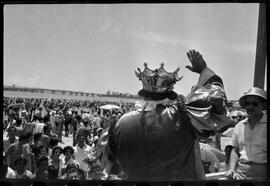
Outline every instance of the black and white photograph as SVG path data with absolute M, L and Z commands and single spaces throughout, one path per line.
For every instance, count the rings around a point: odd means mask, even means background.
M 267 180 L 267 94 L 266 27 L 266 5 L 258 3 L 136 3 L 92 4 L 58 4 L 4 4 L 3 11 L 3 144 L 3 180 L 35 180 L 116 181 L 213 181 Z

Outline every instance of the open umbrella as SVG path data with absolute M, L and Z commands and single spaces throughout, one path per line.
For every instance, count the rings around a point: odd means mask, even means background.
M 220 162 L 222 162 L 226 160 L 226 158 L 225 154 L 218 149 L 206 143 L 200 143 L 200 146 L 206 150 L 207 151 L 211 151 L 217 158 Z
M 108 110 L 119 109 L 120 109 L 120 107 L 116 105 L 108 104 L 101 106 L 100 109 Z

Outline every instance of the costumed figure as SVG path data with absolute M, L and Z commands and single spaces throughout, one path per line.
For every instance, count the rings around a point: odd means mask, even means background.
M 166 71 L 162 62 L 160 69 L 150 70 L 145 62 L 143 72 L 138 67 L 138 72 L 135 71 L 136 75 L 143 84 L 143 89 L 137 93 L 144 98 L 144 103 L 136 110 L 125 114 L 116 122 L 110 124 L 109 129 L 103 132 L 97 145 L 98 151 L 104 157 L 100 159 L 105 164 L 107 172 L 111 174 L 119 174 L 118 178 L 130 180 L 181 180 L 186 179 L 197 180 L 204 179 L 205 175 L 201 160 L 198 140 L 198 136 L 205 136 L 212 135 L 216 132 L 221 132 L 231 125 L 232 121 L 226 106 L 227 101 L 221 78 L 208 68 L 201 54 L 195 50 L 191 50 L 187 54 L 192 66 L 185 66 L 190 70 L 200 74 L 199 80 L 197 85 L 192 87 L 191 93 L 185 97 L 174 92 L 173 87 L 176 82 L 182 79 L 178 74 L 179 68 L 175 71 L 171 73 Z M 118 166 L 118 171 L 114 168 Z

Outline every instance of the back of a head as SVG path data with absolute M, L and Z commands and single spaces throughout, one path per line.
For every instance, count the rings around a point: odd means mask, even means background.
M 50 143 L 49 141 L 50 147 L 52 147 L 57 146 L 59 142 L 58 137 L 55 135 L 54 135 L 50 137 Z
M 37 141 L 41 139 L 42 133 L 38 132 L 39 133 L 35 133 L 34 136 L 34 141 Z

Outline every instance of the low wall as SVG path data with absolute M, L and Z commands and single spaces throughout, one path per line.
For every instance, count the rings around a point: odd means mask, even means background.
M 77 95 L 79 96 L 71 95 L 62 95 L 58 94 L 40 93 L 25 92 L 15 91 L 3 91 L 3 96 L 6 97 L 12 97 L 31 98 L 44 98 L 63 99 L 68 99 L 79 100 L 102 101 L 117 102 L 121 102 L 121 101 L 125 103 L 126 102 L 135 103 L 135 102 L 140 100 L 141 99 L 126 98 L 112 97 L 108 97 L 90 96 L 83 96 Z

